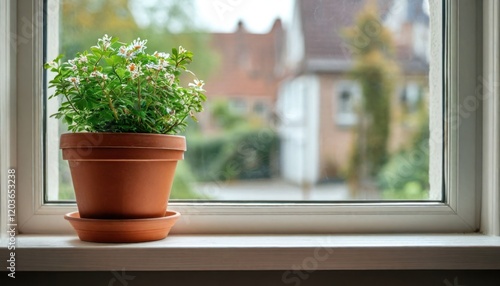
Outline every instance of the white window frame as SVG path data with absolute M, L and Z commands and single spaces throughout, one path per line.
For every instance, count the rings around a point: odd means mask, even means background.
M 428 232 L 439 233 L 480 231 L 495 235 L 499 235 L 499 145 L 499 87 L 491 82 L 489 100 L 482 101 L 484 108 L 473 109 L 457 128 L 448 129 L 449 144 L 446 150 L 447 182 L 446 203 L 435 202 L 421 203 L 364 203 L 348 202 L 335 204 L 321 203 L 314 204 L 286 203 L 259 204 L 255 203 L 171 203 L 169 207 L 181 212 L 182 216 L 174 228 L 172 233 L 383 233 Z M 2 100 L 12 103 L 17 101 L 17 110 L 10 110 L 11 117 L 2 115 L 1 130 L 10 130 L 16 141 L 7 147 L 2 139 L 1 151 L 15 157 L 18 177 L 18 226 L 21 233 L 33 234 L 38 233 L 74 233 L 70 226 L 63 218 L 63 214 L 76 210 L 75 204 L 43 204 L 42 120 L 42 49 L 43 45 L 41 20 L 42 0 L 6 0 L 11 9 L 0 9 L 9 21 L 17 23 L 17 36 L 22 35 L 24 29 L 32 28 L 33 33 L 17 43 L 17 63 L 10 61 L 0 71 L 17 69 L 16 77 L 11 78 L 7 93 L 2 93 Z M 450 49 L 446 70 L 449 80 L 445 86 L 449 94 L 457 94 L 450 101 L 451 114 L 457 115 L 461 103 L 471 95 L 475 95 L 478 75 L 482 72 L 482 64 L 489 75 L 498 77 L 500 57 L 498 53 L 499 25 L 499 4 L 494 0 L 484 1 L 484 23 L 479 20 L 482 12 L 480 1 L 462 1 L 451 1 L 448 8 L 451 24 L 451 35 L 446 42 Z M 482 40 L 473 38 L 477 31 L 481 31 L 484 24 L 484 54 L 481 55 Z M 2 179 L 9 163 L 2 153 Z M 2 104 L 0 114 L 4 114 L 6 107 Z M 13 13 L 17 4 L 17 14 Z M 3 41 L 5 46 L 11 41 Z M 6 191 L 2 183 L 2 192 Z
M 1 238 L 5 237 L 5 232 L 7 225 L 7 220 L 3 218 L 7 211 L 7 170 L 16 166 L 16 134 L 15 130 L 16 120 L 16 94 L 15 77 L 16 73 L 15 56 L 15 49 L 12 43 L 12 35 L 15 35 L 16 26 L 15 19 L 9 16 L 15 13 L 16 7 L 12 1 L 2 1 L 0 4 L 0 43 L 6 43 L 0 50 L 0 80 L 0 171 L 0 209 L 2 212 L 0 215 L 0 230 L 2 230 Z

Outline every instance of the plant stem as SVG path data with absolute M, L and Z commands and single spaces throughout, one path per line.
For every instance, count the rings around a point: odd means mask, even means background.
M 103 57 L 103 54 L 101 54 L 99 58 L 94 65 L 94 72 L 96 69 L 98 64 Z
M 139 78 L 138 80 L 138 109 L 141 110 L 141 99 L 142 101 L 141 94 L 141 89 L 140 85 L 141 83 Z
M 111 97 L 108 95 L 106 95 L 108 99 L 108 104 L 114 115 L 116 121 L 118 121 L 118 117 L 117 112 L 112 103 Z
M 181 59 L 177 61 L 176 64 L 175 68 L 177 69 L 182 61 L 187 58 L 183 56 L 184 57 L 179 58 Z
M 189 116 L 189 113 L 185 115 L 182 120 L 177 121 L 173 124 L 172 125 L 166 132 L 167 133 L 169 132 L 176 127 L 181 123 L 185 121 L 184 120 Z
M 108 100 L 108 105 L 112 111 L 116 121 L 118 121 L 118 118 L 117 111 L 114 107 L 112 103 L 112 100 L 110 95 L 105 92 L 104 88 L 104 84 L 101 85 L 101 86 L 103 93 L 106 97 Z
M 156 84 L 153 84 L 153 96 L 156 96 Z M 157 81 L 159 76 L 159 73 L 161 72 L 158 71 L 157 70 L 156 75 L 155 81 Z
M 69 103 L 74 111 L 79 115 L 80 115 L 80 113 L 75 107 L 71 101 L 65 93 L 64 95 L 66 99 L 68 103 L 69 101 Z
M 141 111 L 141 100 L 142 102 L 141 95 L 141 90 L 140 83 L 141 85 L 140 78 L 138 78 L 138 110 Z M 138 121 L 141 122 L 141 118 L 139 113 L 139 116 Z
M 121 78 L 117 73 L 114 65 L 112 68 L 113 72 L 117 77 L 120 81 L 121 84 L 122 82 L 122 80 Z

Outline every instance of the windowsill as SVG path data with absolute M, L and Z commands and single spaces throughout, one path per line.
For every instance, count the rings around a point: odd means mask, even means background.
M 397 235 L 385 234 L 383 235 L 171 235 L 162 241 L 128 244 L 103 244 L 82 242 L 75 236 L 21 235 L 17 236 L 16 257 L 16 271 L 85 271 L 123 269 L 134 271 L 147 270 L 272 270 L 298 269 L 321 270 L 351 270 L 418 269 L 500 269 L 500 237 L 487 236 L 478 234 Z M 1 257 L 8 257 L 8 250 L 4 247 L 0 251 Z

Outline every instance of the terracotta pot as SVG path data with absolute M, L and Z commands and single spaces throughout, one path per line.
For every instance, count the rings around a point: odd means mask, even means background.
M 68 160 L 72 177 L 79 214 L 81 218 L 100 219 L 132 219 L 161 217 L 165 215 L 177 161 L 182 160 L 186 146 L 185 137 L 169 135 L 133 133 L 67 133 L 61 135 L 60 145 L 63 155 L 63 159 Z

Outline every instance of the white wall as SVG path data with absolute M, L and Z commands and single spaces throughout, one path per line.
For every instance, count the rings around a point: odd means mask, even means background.
M 285 32 L 286 37 L 285 44 L 285 66 L 290 69 L 295 70 L 300 64 L 304 57 L 305 50 L 304 43 L 304 37 L 303 33 L 301 20 L 299 7 L 300 5 L 300 1 L 294 1 L 294 8 L 293 12 L 292 21 L 286 34 Z
M 280 158 L 282 177 L 286 180 L 298 184 L 311 183 L 313 184 L 317 182 L 319 175 L 319 80 L 315 75 L 307 75 L 295 78 L 283 84 L 278 95 L 277 111 L 280 119 L 279 130 L 281 141 L 281 158 Z

